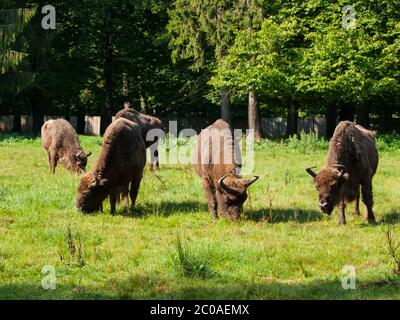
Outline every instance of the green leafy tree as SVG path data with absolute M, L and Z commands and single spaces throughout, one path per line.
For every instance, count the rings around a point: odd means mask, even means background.
M 203 70 L 203 72 L 211 72 L 215 67 L 219 65 L 234 41 L 237 31 L 246 28 L 251 28 L 259 23 L 262 18 L 262 9 L 258 4 L 252 1 L 216 0 L 208 0 L 204 1 L 194 0 L 178 0 L 174 2 L 173 8 L 169 11 L 170 19 L 168 26 L 169 33 L 171 38 L 170 45 L 173 50 L 172 55 L 173 60 L 184 59 L 189 59 L 193 62 L 191 68 L 195 70 Z M 231 107 L 228 87 L 220 87 L 218 93 L 220 97 L 221 105 L 221 118 L 231 123 Z
M 12 47 L 16 40 L 18 35 L 22 32 L 34 14 L 36 8 L 15 8 L 15 2 L 8 0 L 4 0 L 0 5 L 0 75 L 5 73 L 11 69 L 14 69 L 22 60 L 27 54 L 14 50 Z

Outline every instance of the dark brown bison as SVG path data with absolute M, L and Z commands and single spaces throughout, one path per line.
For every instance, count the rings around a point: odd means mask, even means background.
M 146 161 L 146 150 L 139 126 L 131 121 L 124 119 L 118 119 L 109 126 L 104 134 L 102 149 L 100 155 L 91 171 L 83 176 L 78 189 L 77 204 L 77 208 L 86 213 L 98 211 L 102 208 L 102 202 L 109 196 L 110 201 L 111 213 L 115 213 L 116 203 L 121 192 L 124 196 L 125 204 L 128 205 L 128 190 L 130 196 L 132 209 L 135 204 Z
M 142 132 L 142 137 L 145 142 L 146 148 L 150 148 L 150 170 L 153 171 L 155 165 L 157 170 L 159 170 L 158 150 L 158 146 L 159 142 L 158 138 L 153 136 L 148 135 L 149 131 L 156 129 L 160 130 L 165 131 L 163 126 L 161 120 L 156 117 L 144 114 L 130 108 L 127 108 L 120 111 L 116 114 L 116 119 L 121 118 L 125 118 L 138 124 Z
M 60 160 L 61 164 L 67 169 L 73 172 L 79 172 L 86 173 L 87 158 L 93 153 L 89 152 L 86 156 L 81 146 L 76 132 L 69 122 L 63 119 L 57 119 L 45 122 L 41 129 L 41 137 L 43 146 L 47 153 L 50 170 L 54 175 L 58 160 Z
M 339 207 L 339 224 L 346 224 L 345 213 L 346 204 L 356 200 L 356 208 L 355 213 L 359 215 L 359 209 L 360 187 L 361 187 L 362 198 L 365 205 L 365 219 L 372 224 L 376 223 L 372 208 L 373 206 L 372 179 L 377 170 L 379 158 L 374 133 L 348 121 L 344 121 L 339 123 L 330 142 L 327 160 L 325 165 L 317 175 L 313 170 L 312 167 L 305 169 L 312 177 L 318 191 L 319 199 L 319 206 L 321 211 L 330 215 L 336 205 Z
M 213 218 L 218 219 L 218 208 L 222 215 L 232 220 L 238 220 L 243 210 L 243 204 L 247 198 L 247 188 L 259 179 L 256 176 L 250 179 L 245 179 L 238 175 L 239 167 L 240 167 L 235 158 L 239 156 L 240 151 L 234 149 L 234 145 L 231 131 L 228 124 L 222 120 L 217 120 L 214 124 L 203 130 L 199 136 L 194 156 L 194 168 L 197 174 L 201 177 L 203 188 L 208 199 L 208 205 Z

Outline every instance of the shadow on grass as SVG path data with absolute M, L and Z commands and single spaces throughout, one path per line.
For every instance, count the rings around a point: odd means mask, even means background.
M 24 284 L 0 286 L 0 299 L 5 300 L 30 299 L 63 300 L 77 300 L 81 299 L 90 300 L 133 299 L 189 300 L 193 299 L 204 300 L 249 300 L 266 299 L 271 300 L 288 299 L 286 300 L 297 299 L 303 300 L 312 299 L 391 299 L 399 297 L 400 282 L 396 279 L 379 279 L 372 281 L 357 281 L 357 287 L 353 290 L 343 290 L 340 279 L 304 281 L 304 283 L 294 283 L 271 281 L 260 282 L 244 281 L 231 277 L 223 277 L 210 280 L 183 278 L 172 280 L 160 275 L 156 276 L 143 273 L 132 275 L 124 281 L 108 280 L 103 283 L 98 283 L 98 288 L 88 288 L 84 286 L 69 286 L 58 284 L 56 290 L 43 290 L 40 285 Z
M 255 211 L 247 210 L 247 211 L 245 216 L 247 220 L 251 220 L 257 222 L 266 221 L 274 223 L 292 222 L 301 223 L 305 223 L 317 221 L 321 221 L 323 219 L 323 215 L 319 211 L 311 210 L 289 209 L 272 209 L 270 218 L 270 211 L 267 209 L 260 209 Z
M 267 299 L 271 300 L 288 299 L 389 299 L 399 298 L 400 281 L 395 278 L 391 279 L 386 278 L 369 281 L 357 281 L 357 286 L 355 290 L 343 290 L 341 279 L 319 280 L 306 280 L 302 283 L 290 283 L 286 281 L 257 281 L 245 281 L 229 276 L 219 277 L 218 275 L 208 280 L 180 277 L 172 281 L 160 275 L 156 277 L 141 273 L 132 275 L 127 279 L 121 282 L 114 282 L 110 284 L 119 299 L 150 299 L 173 300 L 189 300 L 193 299 L 204 300 L 248 300 Z
M 398 212 L 390 212 L 388 213 L 383 215 L 381 220 L 377 222 L 379 223 L 377 224 L 400 224 L 400 213 Z
M 147 203 L 136 206 L 133 210 L 125 208 L 118 209 L 115 215 L 137 218 L 142 218 L 152 216 L 160 216 L 167 217 L 176 214 L 184 214 L 196 212 L 208 212 L 208 207 L 206 203 L 191 201 L 185 201 L 181 202 L 162 202 L 157 204 L 151 203 Z M 323 219 L 323 215 L 318 211 L 312 210 L 288 209 L 274 209 L 272 212 L 272 223 L 283 223 L 288 222 L 305 223 L 317 221 L 321 221 Z M 254 211 L 247 209 L 242 216 L 243 220 L 248 220 L 257 222 L 270 221 L 269 210 L 265 209 L 261 209 Z
M 135 218 L 141 218 L 151 216 L 160 216 L 167 217 L 176 214 L 183 214 L 208 210 L 206 204 L 204 203 L 193 201 L 184 201 L 180 202 L 172 202 L 150 203 L 146 203 L 142 205 L 137 205 L 133 210 L 124 208 L 117 210 L 116 215 L 125 216 Z
M 0 286 L 0 300 L 81 300 L 108 300 L 117 298 L 113 294 L 100 291 L 92 290 L 79 286 L 74 287 L 74 286 L 57 285 L 55 290 L 44 290 L 40 285 L 26 284 L 17 284 L 19 285 L 9 284 L 11 285 Z

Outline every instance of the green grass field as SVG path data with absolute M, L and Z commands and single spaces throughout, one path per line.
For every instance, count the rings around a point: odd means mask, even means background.
M 380 141 L 380 166 L 374 180 L 375 208 L 378 226 L 369 226 L 363 219 L 352 215 L 353 206 L 349 207 L 347 226 L 338 226 L 337 210 L 329 218 L 318 213 L 316 191 L 304 169 L 308 165 L 324 165 L 327 144 L 321 141 L 312 146 L 306 141 L 292 140 L 287 144 L 265 141 L 257 146 L 254 173 L 262 178 L 250 188 L 251 201 L 247 200 L 242 221 L 234 222 L 224 220 L 212 221 L 199 180 L 189 166 L 163 166 L 158 174 L 159 178 L 147 171 L 141 186 L 137 207 L 132 214 L 119 207 L 118 215 L 110 216 L 108 201 L 103 214 L 83 215 L 75 210 L 75 201 L 79 177 L 68 173 L 59 166 L 54 176 L 49 174 L 46 156 L 39 139 L 7 136 L 0 136 L 0 299 L 396 299 L 400 298 L 400 284 L 393 271 L 394 262 L 388 251 L 386 232 L 389 225 L 394 224 L 395 236 L 400 240 L 400 149 L 399 144 L 392 145 L 382 137 Z M 341 284 L 342 270 L 347 264 L 356 267 L 356 290 L 344 290 Z M 54 266 L 57 278 L 55 290 L 43 290 L 42 285 L 42 267 Z M 101 138 L 80 137 L 84 149 L 94 151 L 88 166 L 89 170 L 101 149 Z

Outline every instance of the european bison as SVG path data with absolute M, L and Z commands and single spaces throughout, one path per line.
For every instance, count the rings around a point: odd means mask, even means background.
M 147 115 L 130 108 L 127 108 L 120 111 L 116 114 L 116 119 L 125 118 L 138 124 L 142 132 L 142 137 L 145 142 L 146 148 L 150 148 L 150 156 L 151 154 L 150 163 L 150 170 L 153 171 L 154 169 L 154 165 L 156 165 L 156 169 L 159 170 L 158 150 L 157 150 L 159 142 L 157 137 L 155 138 L 147 136 L 150 130 L 157 129 L 165 131 L 163 126 L 161 120 L 153 116 Z
M 256 176 L 248 180 L 238 175 L 239 167 L 235 158 L 235 153 L 233 140 L 231 131 L 228 124 L 222 120 L 217 120 L 214 124 L 203 130 L 199 136 L 194 157 L 194 168 L 197 174 L 201 177 L 203 188 L 208 199 L 208 206 L 214 219 L 218 219 L 218 208 L 222 215 L 232 220 L 238 220 L 243 210 L 243 204 L 247 198 L 247 188 L 259 179 Z
M 81 146 L 76 132 L 69 122 L 63 119 L 57 119 L 45 122 L 41 129 L 41 137 L 43 146 L 47 153 L 50 170 L 54 175 L 58 160 L 59 160 L 65 168 L 73 172 L 79 172 L 86 173 L 87 158 L 93 153 L 89 152 L 86 156 Z
M 102 208 L 102 203 L 109 195 L 111 210 L 111 214 L 115 213 L 116 203 L 120 193 L 124 195 L 125 203 L 128 206 L 128 189 L 130 196 L 132 209 L 135 204 L 146 161 L 146 150 L 139 126 L 131 121 L 124 119 L 118 119 L 109 126 L 104 135 L 102 149 L 100 155 L 91 171 L 83 176 L 78 189 L 77 208 L 86 213 L 98 211 Z
M 345 213 L 346 204 L 356 200 L 356 208 L 355 213 L 359 214 L 360 185 L 365 209 L 365 219 L 372 224 L 376 223 L 372 208 L 373 206 L 372 179 L 377 170 L 379 158 L 374 133 L 348 121 L 344 121 L 339 123 L 330 142 L 328 156 L 326 163 L 322 169 L 317 175 L 310 166 L 306 170 L 312 177 L 319 195 L 319 206 L 321 211 L 330 215 L 335 205 L 339 206 L 339 224 L 346 224 Z

